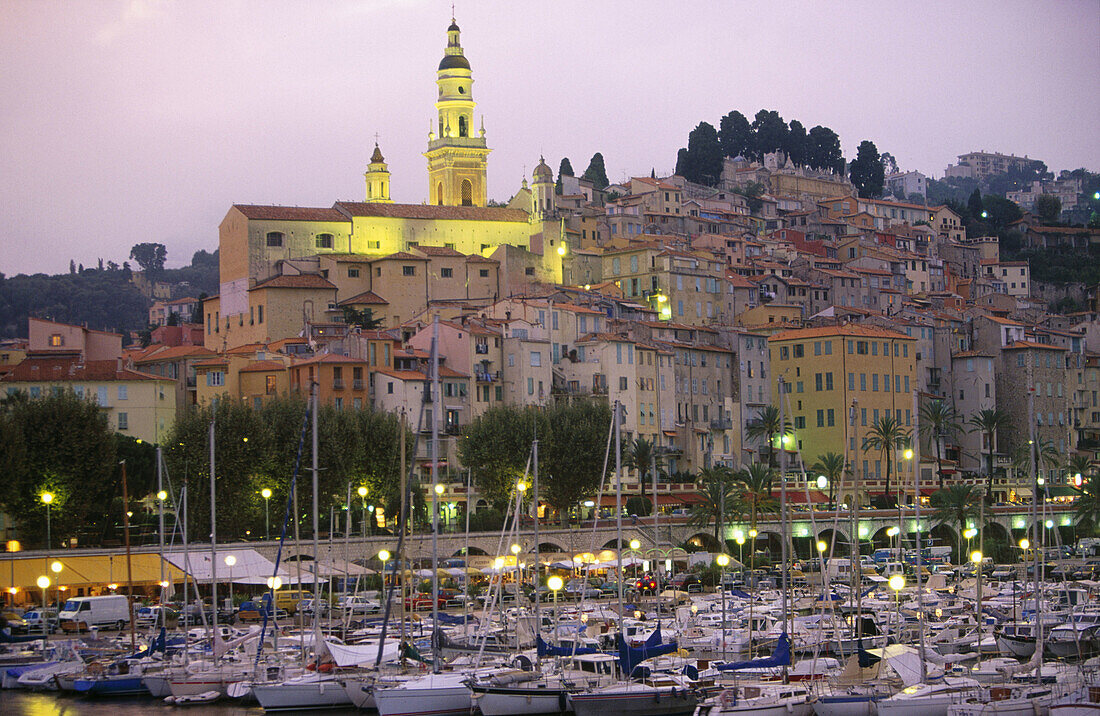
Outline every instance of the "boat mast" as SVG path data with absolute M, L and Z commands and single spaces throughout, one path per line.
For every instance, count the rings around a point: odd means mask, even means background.
M 432 516 L 432 598 L 433 636 L 440 631 L 438 603 L 439 595 L 438 564 L 438 530 L 439 516 L 438 503 L 439 493 L 435 488 L 438 484 L 439 437 L 440 401 L 442 396 L 439 387 L 439 368 L 438 339 L 439 335 L 438 314 L 433 317 L 433 328 L 431 344 L 432 396 L 432 441 L 431 446 Z M 433 652 L 432 667 L 433 674 L 439 674 L 441 655 Z M 434 638 L 432 643 L 437 643 Z
M 781 557 L 782 561 L 781 582 L 781 607 L 783 618 L 783 628 L 781 637 L 789 638 L 789 616 L 787 607 L 789 566 L 787 510 L 786 472 L 787 454 L 785 444 L 786 431 L 784 409 L 785 387 L 785 380 L 781 375 L 778 380 L 779 394 L 779 411 L 780 473 L 781 541 Z M 788 675 L 787 666 L 782 667 L 783 682 L 787 683 Z
M 160 571 L 160 601 L 162 605 L 166 600 L 168 587 L 167 586 L 164 550 L 164 532 L 165 528 L 164 515 L 164 499 L 160 499 L 163 489 L 163 476 L 162 471 L 163 459 L 161 446 L 158 444 L 156 448 L 156 462 L 158 509 L 158 543 Z
M 318 630 L 321 592 L 319 577 L 320 568 L 319 559 L 320 550 L 319 537 L 319 497 L 318 492 L 319 486 L 318 447 L 319 443 L 318 432 L 318 383 L 316 379 L 311 382 L 312 422 L 311 430 L 312 474 L 312 522 L 314 601 L 313 622 L 315 637 Z M 315 643 L 315 651 L 320 646 Z
M 539 475 L 537 425 L 537 419 L 535 425 L 535 436 L 532 446 L 533 477 L 532 475 L 533 499 L 535 513 L 534 518 L 534 540 L 535 546 L 533 563 L 534 577 L 534 603 L 535 631 L 536 635 L 541 633 L 540 605 L 538 589 L 541 573 L 541 565 L 539 559 Z
M 618 603 L 618 610 L 619 614 L 618 625 L 620 638 L 625 640 L 625 634 L 623 624 L 624 609 L 623 594 L 623 586 L 624 578 L 622 560 L 622 503 L 621 444 L 621 404 L 617 399 L 613 405 L 614 412 L 616 496 L 617 571 Z
M 925 656 L 924 612 L 922 582 L 923 556 L 921 543 L 920 504 L 921 490 L 920 477 L 919 400 L 919 390 L 913 389 L 913 421 L 911 442 L 913 454 L 912 463 L 914 474 L 914 512 L 916 524 L 916 547 L 917 557 L 916 580 L 918 611 L 919 650 L 921 670 L 921 682 L 925 682 L 927 675 Z M 980 608 L 979 610 L 978 641 L 978 652 L 980 661 L 981 641 Z M 978 580 L 980 589 L 980 570 Z
M 1032 539 L 1035 604 L 1036 653 L 1040 655 L 1035 671 L 1036 683 L 1042 683 L 1042 662 L 1041 655 L 1044 648 L 1044 636 L 1040 608 L 1041 601 L 1040 554 L 1043 550 L 1041 539 L 1042 535 L 1039 518 L 1039 481 L 1037 463 L 1037 448 L 1034 415 L 1034 399 L 1035 393 L 1031 368 L 1034 361 L 1027 361 L 1028 369 L 1028 389 L 1029 467 L 1031 472 L 1033 493 L 1032 512 L 1033 535 Z
M 126 461 L 121 461 L 122 475 L 123 507 L 123 520 L 127 565 L 127 596 L 130 626 L 131 652 L 136 651 L 136 638 L 134 621 L 132 567 L 129 514 L 128 513 L 128 495 Z M 43 614 L 45 623 L 45 614 Z
M 212 601 L 211 638 L 212 649 L 217 641 L 218 612 L 217 607 L 217 586 L 216 577 L 217 567 L 216 544 L 216 500 L 215 477 L 216 472 L 215 451 L 215 425 L 217 404 L 215 403 L 212 409 L 208 432 L 209 461 L 210 524 L 211 595 Z

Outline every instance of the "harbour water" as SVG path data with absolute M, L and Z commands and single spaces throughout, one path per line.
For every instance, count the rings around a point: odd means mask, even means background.
M 190 713 L 206 716 L 256 716 L 265 712 L 258 706 L 244 707 L 226 703 L 209 704 L 185 709 L 178 709 L 151 698 L 97 699 L 61 695 L 53 692 L 0 691 L 0 715 L 9 716 L 140 716 L 155 714 Z M 335 716 L 359 713 L 354 709 L 330 710 L 324 713 Z

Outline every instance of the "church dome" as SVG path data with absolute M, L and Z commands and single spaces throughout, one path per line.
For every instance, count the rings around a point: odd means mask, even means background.
M 553 173 L 550 167 L 545 162 L 544 158 L 540 156 L 540 161 L 534 170 L 533 175 L 536 181 L 540 179 L 553 180 Z
M 455 31 L 455 32 L 460 31 L 460 29 L 456 22 L 452 17 L 452 22 L 448 28 L 448 32 Z
M 438 68 L 441 71 L 451 69 L 461 69 L 470 70 L 471 68 L 467 59 L 462 55 L 445 55 L 441 61 Z
M 377 143 L 375 143 L 374 151 L 370 159 L 371 163 L 384 163 L 384 158 L 381 152 Z

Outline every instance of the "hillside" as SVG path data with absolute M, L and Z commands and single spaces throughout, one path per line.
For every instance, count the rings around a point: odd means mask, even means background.
M 131 281 L 132 273 L 127 263 L 120 267 L 109 261 L 106 267 L 92 268 L 74 267 L 70 273 L 54 275 L 38 274 L 7 277 L 0 273 L 0 338 L 26 337 L 27 319 L 32 316 L 77 324 L 86 324 L 89 328 L 116 331 L 142 330 L 146 327 L 151 299 L 145 296 Z M 217 293 L 218 277 L 217 254 L 200 251 L 193 256 L 191 265 L 177 269 L 162 269 L 156 280 L 171 285 L 173 298 Z

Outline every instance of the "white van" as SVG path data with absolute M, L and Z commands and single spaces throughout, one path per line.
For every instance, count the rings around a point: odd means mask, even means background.
M 129 605 L 125 594 L 91 597 L 77 597 L 67 600 L 58 615 L 61 628 L 66 631 L 81 631 L 93 626 L 100 627 L 113 627 L 121 630 L 129 623 L 130 617 Z

